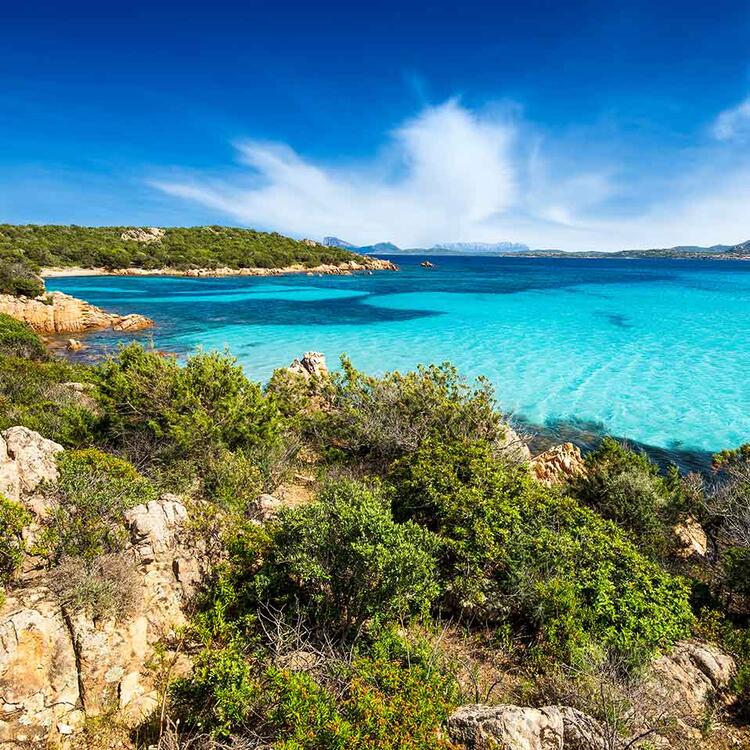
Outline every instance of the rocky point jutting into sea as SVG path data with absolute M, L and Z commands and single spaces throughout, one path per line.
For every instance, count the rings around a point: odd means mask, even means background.
M 118 332 L 130 332 L 139 331 L 152 326 L 153 321 L 140 314 L 134 313 L 123 315 L 108 312 L 85 301 L 57 291 L 45 293 L 36 298 L 18 297 L 10 295 L 0 295 L 0 311 L 27 324 L 35 331 L 41 334 L 53 334 L 84 333 L 109 329 Z

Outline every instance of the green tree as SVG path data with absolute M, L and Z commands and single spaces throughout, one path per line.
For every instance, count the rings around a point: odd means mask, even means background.
M 398 524 L 392 518 L 388 500 L 378 488 L 342 480 L 329 485 L 314 503 L 285 512 L 274 530 L 258 580 L 261 585 L 260 598 L 288 608 L 297 608 L 315 624 L 335 630 L 344 635 L 354 633 L 370 618 L 389 619 L 412 612 L 425 611 L 437 593 L 433 556 L 436 541 L 430 533 L 409 522 Z
M 145 349 L 136 342 L 121 349 L 118 355 L 98 367 L 99 383 L 104 405 L 110 420 L 110 432 L 117 441 L 125 442 L 140 434 L 160 457 L 170 459 L 181 458 L 204 459 L 221 450 L 245 450 L 270 443 L 279 437 L 282 425 L 279 412 L 271 399 L 264 397 L 259 385 L 248 380 L 234 358 L 226 354 L 214 352 L 193 354 L 182 367 L 175 359 Z

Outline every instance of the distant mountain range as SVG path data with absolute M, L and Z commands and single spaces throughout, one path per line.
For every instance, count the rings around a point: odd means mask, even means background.
M 503 241 L 495 243 L 473 242 L 458 242 L 440 243 L 427 248 L 415 248 L 403 249 L 390 242 L 384 242 L 366 246 L 358 246 L 333 236 L 324 237 L 323 244 L 329 246 L 338 247 L 365 254 L 376 253 L 386 254 L 415 255 L 431 254 L 436 255 L 499 255 L 525 253 L 530 252 L 530 248 L 524 244 Z
M 525 244 L 502 241 L 495 243 L 471 242 L 458 242 L 440 243 L 428 248 L 417 248 L 403 249 L 389 242 L 384 242 L 366 246 L 358 246 L 335 237 L 324 237 L 323 245 L 338 247 L 365 254 L 408 255 L 483 255 L 537 257 L 572 257 L 589 258 L 612 257 L 637 258 L 652 257 L 706 259 L 710 258 L 721 259 L 750 258 L 750 240 L 734 245 L 716 245 L 708 247 L 696 246 L 677 246 L 669 248 L 634 249 L 610 252 L 598 251 L 566 251 L 555 249 L 538 249 L 532 250 Z

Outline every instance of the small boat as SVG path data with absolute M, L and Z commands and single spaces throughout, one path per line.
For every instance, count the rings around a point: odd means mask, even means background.
M 431 261 L 427 260 L 424 261 L 420 263 L 420 267 L 421 266 L 425 268 L 435 268 L 435 266 Z

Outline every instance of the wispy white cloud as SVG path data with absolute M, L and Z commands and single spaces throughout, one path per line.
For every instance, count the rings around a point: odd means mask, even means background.
M 584 143 L 575 154 L 521 119 L 513 108 L 499 107 L 476 111 L 455 100 L 427 108 L 392 132 L 383 148 L 368 161 L 348 165 L 319 163 L 303 157 L 286 144 L 250 141 L 237 144 L 238 160 L 244 171 L 242 178 L 212 178 L 199 174 L 154 181 L 156 186 L 167 194 L 196 201 L 243 223 L 296 235 L 319 238 L 330 233 L 361 245 L 389 239 L 406 248 L 450 241 L 519 241 L 537 247 L 610 249 L 740 241 L 750 236 L 750 161 L 728 134 L 740 132 L 742 115 L 725 117 L 720 142 L 694 150 L 684 164 L 674 163 L 674 178 L 659 175 L 660 191 L 642 189 L 625 164 L 588 163 Z M 617 199 L 644 194 L 624 212 Z M 648 183 L 648 164 L 636 178 Z
M 712 132 L 715 138 L 720 141 L 728 141 L 741 139 L 744 140 L 750 139 L 750 96 L 743 101 L 731 108 L 725 110 L 720 113 L 715 120 L 712 127 Z

